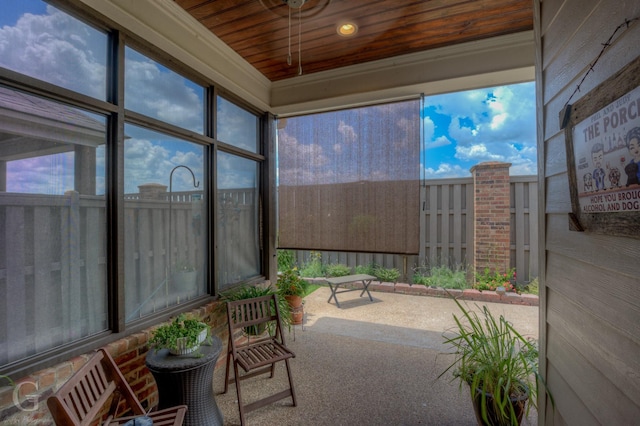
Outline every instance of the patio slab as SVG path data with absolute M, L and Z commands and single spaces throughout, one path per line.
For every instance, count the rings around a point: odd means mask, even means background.
M 380 292 L 372 292 L 374 302 L 356 292 L 339 294 L 340 307 L 327 303 L 330 293 L 329 287 L 322 287 L 305 298 L 305 320 L 303 326 L 296 326 L 285 338 L 297 356 L 291 363 L 298 401 L 298 407 L 293 407 L 289 398 L 247 414 L 247 423 L 253 425 L 476 425 L 467 388 L 460 391 L 457 383 L 437 376 L 446 368 L 451 359 L 442 343 L 442 333 L 453 326 L 452 315 L 457 309 L 455 303 L 449 299 Z M 524 335 L 538 337 L 538 307 L 486 303 L 495 315 L 504 314 Z M 214 384 L 217 402 L 223 414 L 225 425 L 239 425 L 235 385 L 223 396 L 224 366 L 217 369 Z M 249 400 L 283 389 L 286 376 L 283 365 L 278 367 L 275 378 L 257 377 L 243 382 L 243 394 Z M 524 425 L 537 425 L 537 415 L 533 410 Z M 463 302 L 475 310 L 480 302 Z

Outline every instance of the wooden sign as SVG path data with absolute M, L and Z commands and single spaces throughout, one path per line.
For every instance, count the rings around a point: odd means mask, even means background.
M 602 233 L 640 238 L 640 56 L 609 79 L 601 84 L 561 114 L 567 145 L 567 161 L 572 207 L 569 225 L 572 230 Z

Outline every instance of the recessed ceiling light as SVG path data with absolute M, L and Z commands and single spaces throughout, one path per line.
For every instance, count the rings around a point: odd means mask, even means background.
M 355 35 L 357 33 L 358 29 L 357 25 L 355 23 L 351 23 L 349 22 L 350 23 L 346 23 L 340 24 L 337 28 L 337 32 L 339 35 L 347 37 Z

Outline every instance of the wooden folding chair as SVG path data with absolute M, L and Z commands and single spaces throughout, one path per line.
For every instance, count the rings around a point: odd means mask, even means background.
M 281 327 L 280 316 L 276 294 L 227 302 L 227 309 L 229 329 L 229 340 L 224 393 L 227 392 L 229 383 L 235 382 L 236 386 L 241 424 L 245 424 L 245 414 L 279 400 L 292 396 L 293 406 L 297 406 L 293 382 L 289 363 L 289 359 L 295 357 L 294 353 L 286 347 Z M 280 392 L 245 405 L 242 399 L 240 381 L 258 375 L 270 372 L 270 377 L 274 377 L 275 364 L 280 361 L 285 361 L 289 384 L 289 388 Z M 261 324 L 267 326 L 271 323 L 272 329 L 268 335 L 252 338 L 248 336 L 236 341 L 235 336 L 237 331 L 252 327 L 259 328 Z M 233 361 L 234 378 L 229 378 L 230 366 Z M 240 376 L 238 366 L 245 372 Z
M 47 404 L 57 426 L 83 426 L 93 424 L 103 415 L 107 415 L 103 425 L 122 425 L 136 417 L 145 416 L 145 411 L 109 353 L 101 348 L 94 356 L 71 377 L 55 394 L 48 398 Z M 146 414 L 152 419 L 154 426 L 182 425 L 187 409 L 186 404 Z M 121 411 L 132 416 L 115 418 L 123 398 L 125 405 Z

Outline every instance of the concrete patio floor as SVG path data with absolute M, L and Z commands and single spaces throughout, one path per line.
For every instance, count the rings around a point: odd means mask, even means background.
M 460 390 L 458 383 L 450 381 L 450 373 L 438 380 L 439 375 L 452 359 L 443 343 L 442 333 L 453 326 L 452 314 L 459 311 L 451 299 L 378 292 L 371 292 L 374 301 L 356 291 L 337 295 L 341 308 L 327 302 L 330 294 L 329 287 L 322 287 L 305 298 L 305 323 L 286 334 L 287 343 L 297 356 L 290 362 L 299 406 L 293 408 L 290 397 L 247 414 L 246 419 L 249 425 L 476 425 L 467 388 Z M 538 338 L 538 307 L 485 303 L 495 315 L 504 315 L 522 334 Z M 242 382 L 243 397 L 248 401 L 285 389 L 286 373 L 282 362 L 272 380 L 266 375 Z M 221 394 L 224 384 L 224 366 L 216 370 L 214 381 L 217 402 L 223 414 L 225 425 L 240 425 L 234 384 L 230 385 L 228 394 Z M 537 415 L 533 409 L 524 425 L 537 425 Z M 462 302 L 471 307 L 482 306 L 477 302 Z

